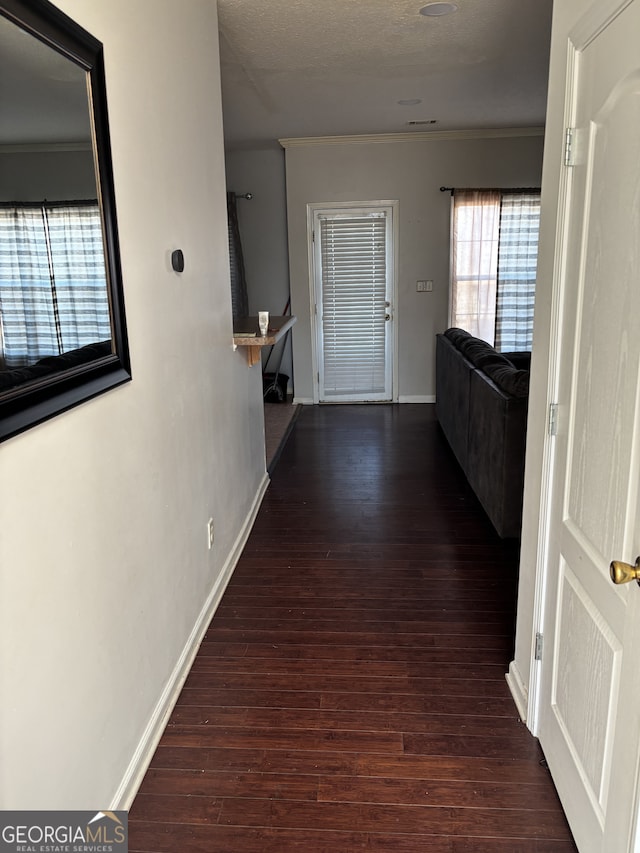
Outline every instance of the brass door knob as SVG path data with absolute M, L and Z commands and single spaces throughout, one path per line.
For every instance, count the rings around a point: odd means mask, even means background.
M 610 565 L 610 572 L 611 578 L 614 584 L 623 584 L 636 580 L 640 586 L 640 555 L 636 560 L 635 566 L 621 561 L 612 561 Z

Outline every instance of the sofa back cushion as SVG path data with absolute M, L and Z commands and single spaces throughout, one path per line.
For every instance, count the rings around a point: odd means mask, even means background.
M 530 370 L 531 356 L 531 351 L 518 351 L 516 352 L 506 352 L 500 353 L 504 356 L 518 369 L 523 370 Z
M 458 349 L 473 366 L 487 374 L 498 387 L 505 393 L 518 398 L 527 397 L 529 389 L 529 371 L 530 353 L 500 353 L 484 340 L 474 337 L 468 331 L 453 327 L 444 332 L 444 336 Z
M 475 338 L 471 338 L 461 343 L 460 349 L 467 359 L 478 369 L 483 370 L 489 365 L 494 364 L 505 366 L 510 366 L 510 362 L 504 356 L 499 353 L 489 344 L 482 340 Z
M 496 364 L 489 364 L 484 367 L 484 372 L 495 384 L 499 388 L 505 393 L 516 398 L 527 398 L 529 390 L 529 371 L 516 369 L 513 365 L 507 362 L 507 366 Z
M 459 350 L 461 342 L 471 337 L 470 333 L 465 330 L 455 327 L 450 327 L 442 334 Z

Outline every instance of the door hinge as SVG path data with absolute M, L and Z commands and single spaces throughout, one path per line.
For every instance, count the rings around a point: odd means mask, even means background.
M 312 242 L 315 243 L 315 232 L 316 231 L 312 230 Z
M 543 634 L 537 631 L 535 642 L 535 650 L 534 659 L 538 661 L 542 660 L 543 644 Z
M 549 405 L 548 428 L 548 434 L 551 436 L 556 436 L 558 429 L 558 403 L 552 403 Z
M 575 160 L 574 137 L 575 129 L 571 127 L 567 127 L 565 131 L 564 154 L 564 166 L 570 167 L 575 165 Z

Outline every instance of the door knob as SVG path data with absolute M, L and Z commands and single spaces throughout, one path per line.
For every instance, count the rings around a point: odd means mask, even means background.
M 635 580 L 640 586 L 640 555 L 636 560 L 635 566 L 621 561 L 612 561 L 610 565 L 610 572 L 611 578 L 614 584 L 623 584 Z

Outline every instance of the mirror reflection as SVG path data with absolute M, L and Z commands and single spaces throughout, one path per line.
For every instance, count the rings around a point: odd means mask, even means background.
M 101 217 L 92 144 L 92 131 L 85 70 L 10 21 L 0 17 L 0 392 L 111 353 L 112 336 Z
M 131 376 L 122 287 L 109 134 L 102 44 L 47 0 L 0 0 L 0 441 L 7 438 L 130 380 Z

